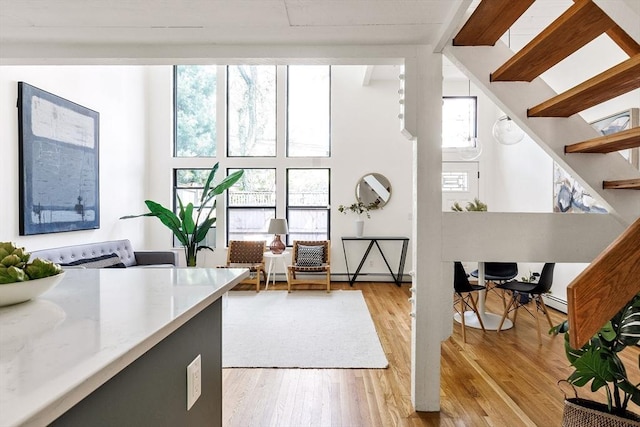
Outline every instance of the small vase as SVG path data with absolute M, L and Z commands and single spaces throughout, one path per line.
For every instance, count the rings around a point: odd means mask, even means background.
M 363 236 L 364 226 L 364 220 L 360 219 L 356 220 L 355 219 L 356 233 L 356 237 L 361 237 Z
M 194 246 L 186 246 L 185 249 L 185 255 L 187 266 L 188 267 L 196 267 L 197 265 L 197 248 L 194 244 Z

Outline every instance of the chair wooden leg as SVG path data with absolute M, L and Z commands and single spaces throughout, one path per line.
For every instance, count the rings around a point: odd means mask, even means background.
M 327 272 L 326 279 L 327 289 L 327 293 L 330 293 L 331 291 L 331 287 L 330 274 L 331 273 Z
M 544 313 L 546 317 L 550 328 L 554 328 L 552 327 L 554 326 L 552 322 L 545 303 L 544 302 L 542 297 L 541 294 L 539 297 L 539 301 Z
M 291 286 L 292 276 L 291 278 L 292 273 L 291 270 L 288 269 L 286 272 L 287 276 L 287 289 L 290 294 L 291 291 Z
M 542 345 L 541 330 L 540 326 L 540 322 L 538 312 L 537 306 L 534 311 L 534 316 L 536 321 L 537 333 L 539 345 Z M 533 297 L 537 299 L 540 296 L 537 296 Z
M 260 271 L 257 271 L 256 274 L 256 292 L 258 293 L 260 290 Z
M 519 299 L 519 295 L 517 296 L 514 295 L 514 303 L 516 304 L 513 316 L 512 324 L 515 326 L 518 314 L 518 310 L 521 305 Z
M 515 302 L 515 296 L 512 295 L 512 297 L 509 303 L 505 309 L 502 316 L 501 320 L 497 329 L 497 332 L 500 332 L 506 318 L 508 314 L 510 309 Z
M 462 333 L 463 343 L 466 343 L 466 339 L 465 320 L 465 309 L 464 298 L 461 294 L 460 303 L 460 307 L 461 325 L 461 329 Z
M 486 332 L 483 322 L 477 307 L 476 302 L 473 297 L 474 296 L 471 296 L 470 300 L 477 318 L 484 333 L 485 332 Z

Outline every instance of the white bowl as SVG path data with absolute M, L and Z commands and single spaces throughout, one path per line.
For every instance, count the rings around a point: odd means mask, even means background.
M 65 277 L 65 272 L 63 271 L 56 275 L 47 277 L 45 278 L 7 284 L 0 284 L 0 307 L 24 302 L 32 299 L 51 289 L 59 283 Z

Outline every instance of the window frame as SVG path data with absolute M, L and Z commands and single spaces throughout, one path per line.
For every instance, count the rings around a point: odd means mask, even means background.
M 320 158 L 324 159 L 332 157 L 332 81 L 332 66 L 328 64 L 328 110 L 328 152 L 327 156 L 290 156 L 289 135 L 289 105 L 290 79 L 289 70 L 291 66 L 287 64 L 286 81 L 285 116 L 285 158 L 298 159 Z
M 443 111 L 444 109 L 444 103 L 448 99 L 466 99 L 473 100 L 473 110 L 474 112 L 472 120 L 473 120 L 473 124 L 472 131 L 469 136 L 470 138 L 474 139 L 473 145 L 465 146 L 442 146 L 442 150 L 449 152 L 454 152 L 466 148 L 477 148 L 478 128 L 478 97 L 475 95 L 456 95 L 454 96 L 442 96 L 443 104 Z M 443 129 L 445 124 L 443 119 Z M 443 139 L 443 144 L 444 142 L 444 136 Z M 443 118 L 444 120 L 444 113 Z
M 285 177 L 285 194 L 286 198 L 285 211 L 285 217 L 290 225 L 290 216 L 289 214 L 291 210 L 310 210 L 327 211 L 327 230 L 326 239 L 320 239 L 323 240 L 330 240 L 331 232 L 331 167 L 287 167 Z M 289 179 L 289 174 L 291 170 L 326 170 L 328 175 L 327 178 L 327 206 L 313 206 L 291 205 L 290 202 Z M 290 247 L 293 243 L 290 237 L 292 233 L 288 233 L 286 239 L 286 246 Z

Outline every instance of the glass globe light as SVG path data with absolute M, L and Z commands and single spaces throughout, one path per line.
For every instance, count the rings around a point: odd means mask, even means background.
M 471 138 L 469 146 L 459 149 L 459 155 L 461 159 L 469 161 L 477 159 L 481 155 L 482 151 L 482 146 L 478 138 Z
M 511 145 L 519 143 L 523 139 L 525 134 L 515 123 L 511 118 L 505 115 L 499 118 L 494 124 L 492 129 L 492 133 L 495 139 L 500 143 L 506 145 Z

